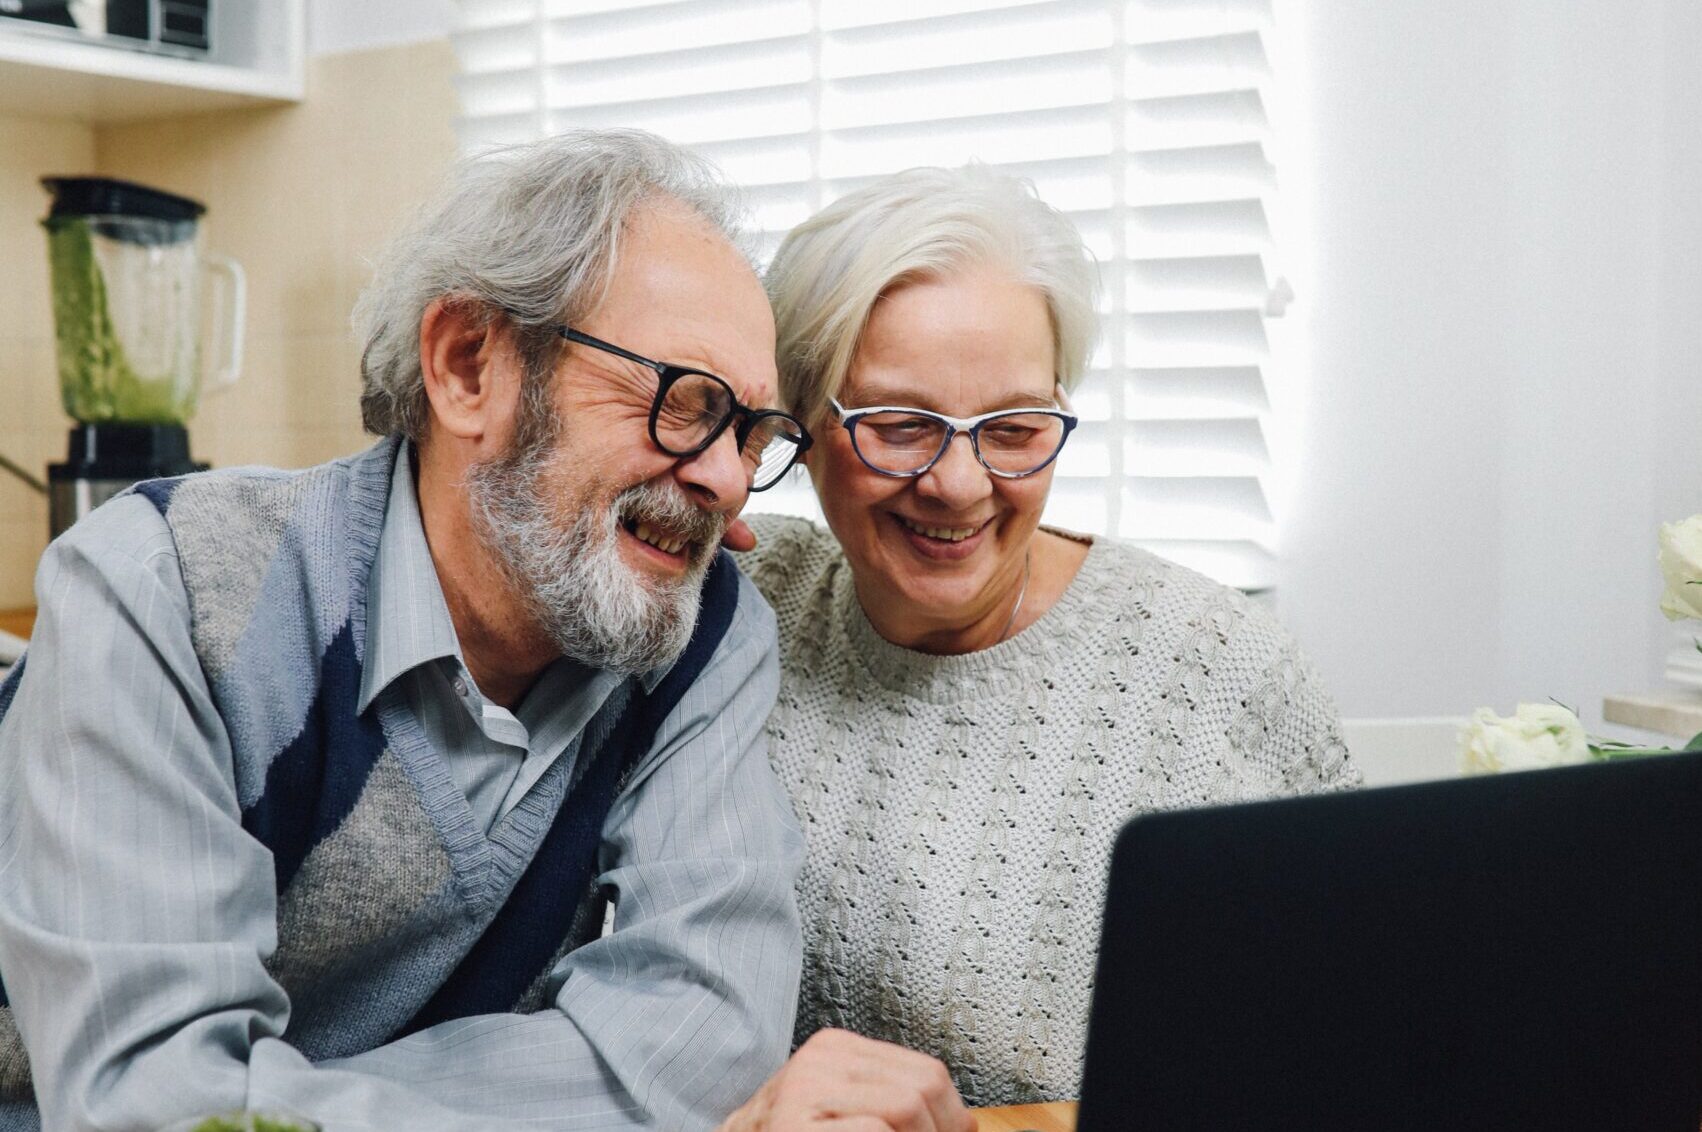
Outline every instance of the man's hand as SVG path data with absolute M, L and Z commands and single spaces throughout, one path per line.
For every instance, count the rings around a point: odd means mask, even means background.
M 721 1125 L 717 1132 L 975 1132 L 977 1122 L 964 1106 L 943 1064 L 930 1056 L 840 1030 L 822 1030 L 813 1035 L 751 1099 Z
M 756 548 L 757 542 L 755 534 L 742 519 L 735 519 L 728 526 L 722 538 L 722 546 L 731 551 L 744 552 Z

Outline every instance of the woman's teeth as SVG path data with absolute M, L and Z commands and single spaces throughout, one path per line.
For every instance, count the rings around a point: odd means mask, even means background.
M 678 554 L 689 544 L 688 540 L 667 535 L 644 522 L 638 522 L 632 532 L 638 538 L 670 554 Z
M 900 520 L 908 529 L 934 539 L 956 542 L 967 538 L 981 530 L 980 526 L 953 528 L 922 525 L 900 516 Z

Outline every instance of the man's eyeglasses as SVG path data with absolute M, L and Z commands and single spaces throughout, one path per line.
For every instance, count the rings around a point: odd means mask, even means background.
M 706 372 L 656 361 L 562 325 L 556 331 L 568 341 L 603 351 L 653 370 L 660 380 L 649 414 L 649 434 L 659 449 L 670 456 L 689 457 L 708 449 L 735 420 L 735 443 L 747 470 L 751 492 L 775 486 L 814 440 L 800 422 L 780 410 L 754 409 L 740 404 L 726 380 Z
M 1062 410 L 1042 409 L 999 410 L 967 418 L 957 418 L 917 408 L 889 406 L 873 406 L 847 410 L 836 399 L 830 402 L 861 461 L 876 473 L 893 477 L 915 477 L 924 474 L 942 457 L 958 432 L 968 434 L 975 457 L 991 474 L 1004 478 L 1022 478 L 1040 472 L 1056 458 L 1079 418 Z

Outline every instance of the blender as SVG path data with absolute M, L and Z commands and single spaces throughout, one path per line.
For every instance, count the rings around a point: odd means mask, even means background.
M 191 459 L 186 426 L 202 393 L 201 314 L 205 290 L 218 310 L 213 320 L 221 361 L 208 380 L 209 389 L 231 385 L 239 374 L 245 304 L 245 278 L 236 262 L 201 252 L 197 223 L 206 210 L 199 202 L 134 183 L 99 177 L 48 177 L 41 182 L 53 197 L 49 215 L 42 223 L 48 239 L 59 380 L 63 407 L 76 423 L 70 431 L 68 460 L 48 467 L 50 528 L 53 538 L 99 504 L 139 480 L 203 470 L 208 466 Z

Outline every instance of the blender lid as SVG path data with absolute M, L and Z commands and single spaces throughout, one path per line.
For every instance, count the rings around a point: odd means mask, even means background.
M 43 177 L 41 183 L 53 196 L 49 218 L 84 216 L 128 216 L 180 222 L 197 220 L 206 210 L 204 205 L 194 200 L 132 182 L 102 177 Z

